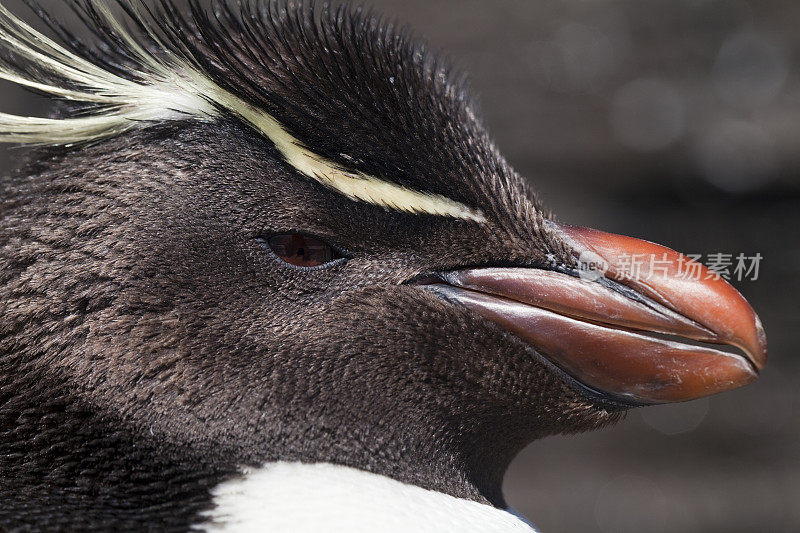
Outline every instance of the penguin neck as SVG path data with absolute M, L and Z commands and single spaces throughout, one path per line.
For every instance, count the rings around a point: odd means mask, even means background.
M 509 463 L 522 447 L 531 440 L 518 432 L 518 420 L 510 420 L 508 416 L 443 417 L 430 412 L 422 412 L 415 408 L 408 411 L 385 412 L 381 419 L 343 419 L 334 417 L 316 420 L 305 417 L 299 422 L 295 416 L 285 417 L 276 427 L 291 429 L 287 432 L 277 432 L 271 440 L 273 452 L 270 456 L 270 462 L 327 463 L 355 468 L 429 490 L 502 508 L 506 506 L 502 493 L 503 477 Z

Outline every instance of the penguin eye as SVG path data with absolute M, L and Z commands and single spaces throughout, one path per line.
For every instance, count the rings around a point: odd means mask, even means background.
M 272 236 L 266 241 L 271 250 L 282 260 L 292 265 L 300 267 L 315 267 L 330 263 L 344 257 L 328 244 L 316 238 L 300 234 L 283 234 Z

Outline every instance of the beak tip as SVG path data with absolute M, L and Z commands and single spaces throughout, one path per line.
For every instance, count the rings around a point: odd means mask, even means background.
M 756 339 L 756 349 L 751 352 L 751 359 L 757 370 L 761 371 L 765 368 L 767 360 L 767 341 L 766 334 L 761 321 L 757 314 L 755 317 Z

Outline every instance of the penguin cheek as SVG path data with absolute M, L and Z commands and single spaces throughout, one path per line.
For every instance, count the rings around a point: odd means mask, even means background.
M 351 331 L 359 330 L 371 360 L 394 368 L 394 372 L 413 384 L 408 388 L 418 388 L 440 401 L 446 397 L 450 399 L 446 403 L 452 410 L 489 413 L 504 410 L 528 421 L 550 416 L 553 406 L 563 404 L 585 411 L 586 419 L 575 420 L 576 427 L 594 427 L 597 415 L 595 398 L 587 394 L 584 389 L 526 344 L 503 328 L 461 306 L 455 306 L 413 286 L 402 286 L 381 297 L 380 312 L 376 312 L 377 306 L 364 305 L 364 300 L 357 297 L 350 307 L 351 311 L 363 306 L 354 323 L 342 326 Z

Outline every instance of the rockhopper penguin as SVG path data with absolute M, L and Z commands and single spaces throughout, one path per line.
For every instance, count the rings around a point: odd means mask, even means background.
M 504 509 L 501 480 L 512 457 L 534 438 L 606 427 L 632 406 L 692 399 L 750 383 L 766 362 L 765 336 L 756 315 L 735 289 L 683 255 L 650 242 L 557 223 L 500 154 L 481 124 L 462 81 L 425 48 L 391 24 L 361 9 L 276 1 L 66 0 L 84 28 L 62 22 L 31 0 L 30 5 L 51 30 L 43 34 L 0 3 L 0 78 L 61 101 L 51 119 L 0 113 L 0 141 L 37 146 L 17 172 L 2 180 L 0 211 L 0 528 L 6 530 L 62 530 L 459 531 L 530 531 L 529 526 Z M 624 259 L 635 254 L 658 257 L 658 266 L 632 276 Z

